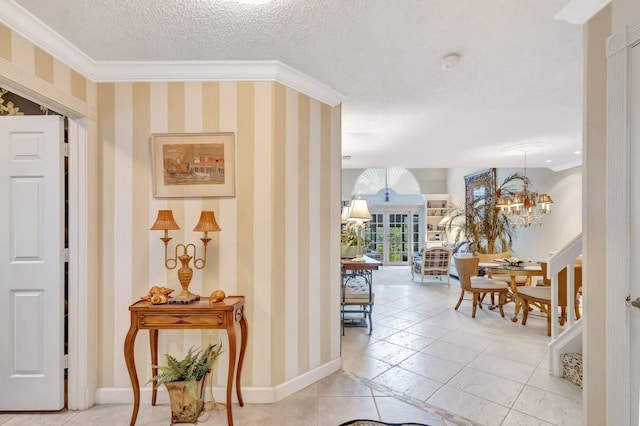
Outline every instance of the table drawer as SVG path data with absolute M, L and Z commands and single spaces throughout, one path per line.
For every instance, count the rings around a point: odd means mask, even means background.
M 177 328 L 202 327 L 225 327 L 225 315 L 221 313 L 214 313 L 212 314 L 142 314 L 139 318 L 139 327 L 142 328 Z

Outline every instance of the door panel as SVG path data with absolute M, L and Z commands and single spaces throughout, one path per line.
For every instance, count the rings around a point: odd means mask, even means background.
M 58 116 L 21 116 L 17 117 L 0 117 L 0 204 L 4 206 L 0 211 L 0 334 L 7 337 L 0 351 L 0 410 L 12 411 L 35 410 L 58 410 L 64 408 L 64 345 L 64 303 L 63 248 L 64 244 L 63 201 L 63 118 Z
M 364 253 L 369 256 L 383 262 L 384 265 L 407 265 L 413 252 L 417 251 L 419 243 L 419 215 L 416 213 L 380 213 L 372 212 L 372 219 L 367 225 L 365 232 L 365 248 Z

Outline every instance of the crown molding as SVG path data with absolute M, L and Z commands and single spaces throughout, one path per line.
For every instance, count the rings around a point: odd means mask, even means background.
M 580 166 L 582 165 L 582 159 L 580 158 L 581 159 L 577 159 L 558 164 L 548 167 L 551 170 L 555 172 L 561 171 Z
M 0 0 L 0 22 L 70 67 L 94 82 L 113 82 L 196 81 L 275 81 L 329 105 L 336 106 L 346 98 L 344 94 L 277 60 L 265 61 L 95 61 L 43 22 L 12 0 Z
M 12 0 L 0 0 L 0 22 L 26 39 L 52 55 L 65 64 L 88 77 L 89 77 L 95 66 L 95 62 L 88 56 L 39 19 Z
M 555 15 L 555 19 L 562 20 L 572 24 L 584 24 L 612 1 L 610 0 L 571 0 Z
M 140 82 L 169 81 L 275 81 L 309 96 L 331 106 L 339 105 L 346 97 L 344 94 L 279 61 L 160 61 L 96 62 L 94 72 L 90 78 L 97 82 Z

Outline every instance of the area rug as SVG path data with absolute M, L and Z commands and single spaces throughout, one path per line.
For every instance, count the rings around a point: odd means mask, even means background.
M 353 420 L 342 424 L 339 426 L 430 426 L 420 423 L 388 423 L 380 421 L 370 420 Z

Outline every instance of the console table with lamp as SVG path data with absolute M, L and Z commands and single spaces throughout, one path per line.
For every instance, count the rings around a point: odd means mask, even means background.
M 165 235 L 161 239 L 165 246 L 165 268 L 176 269 L 179 259 L 182 265 L 177 274 L 183 290 L 179 295 L 157 303 L 152 299 L 138 301 L 130 306 L 131 324 L 124 343 L 124 355 L 134 394 L 133 410 L 130 425 L 135 425 L 138 413 L 140 400 L 140 388 L 135 364 L 134 349 L 136 335 L 139 329 L 148 329 L 150 338 L 151 361 L 153 365 L 158 365 L 158 329 L 174 330 L 201 329 L 223 329 L 227 331 L 229 347 L 229 365 L 226 390 L 226 408 L 228 425 L 233 426 L 232 405 L 232 390 L 234 375 L 236 380 L 236 391 L 239 405 L 244 406 L 241 391 L 241 373 L 247 344 L 248 332 L 247 324 L 244 314 L 244 296 L 217 296 L 218 291 L 213 292 L 211 298 L 203 298 L 190 292 L 188 288 L 194 271 L 189 266 L 191 259 L 195 258 L 194 265 L 195 269 L 203 269 L 206 265 L 206 247 L 210 240 L 207 232 L 217 232 L 221 230 L 212 211 L 202 211 L 199 221 L 193 231 L 205 233 L 201 239 L 203 246 L 202 258 L 197 257 L 195 244 L 177 244 L 173 258 L 168 257 L 169 230 L 180 230 L 175 221 L 171 210 L 160 210 L 151 230 L 163 230 Z M 240 327 L 240 349 L 236 374 L 236 352 L 237 340 L 235 327 L 237 322 Z M 157 392 L 154 381 L 152 393 L 152 405 L 156 404 Z M 152 367 L 152 376 L 157 375 L 157 368 Z

